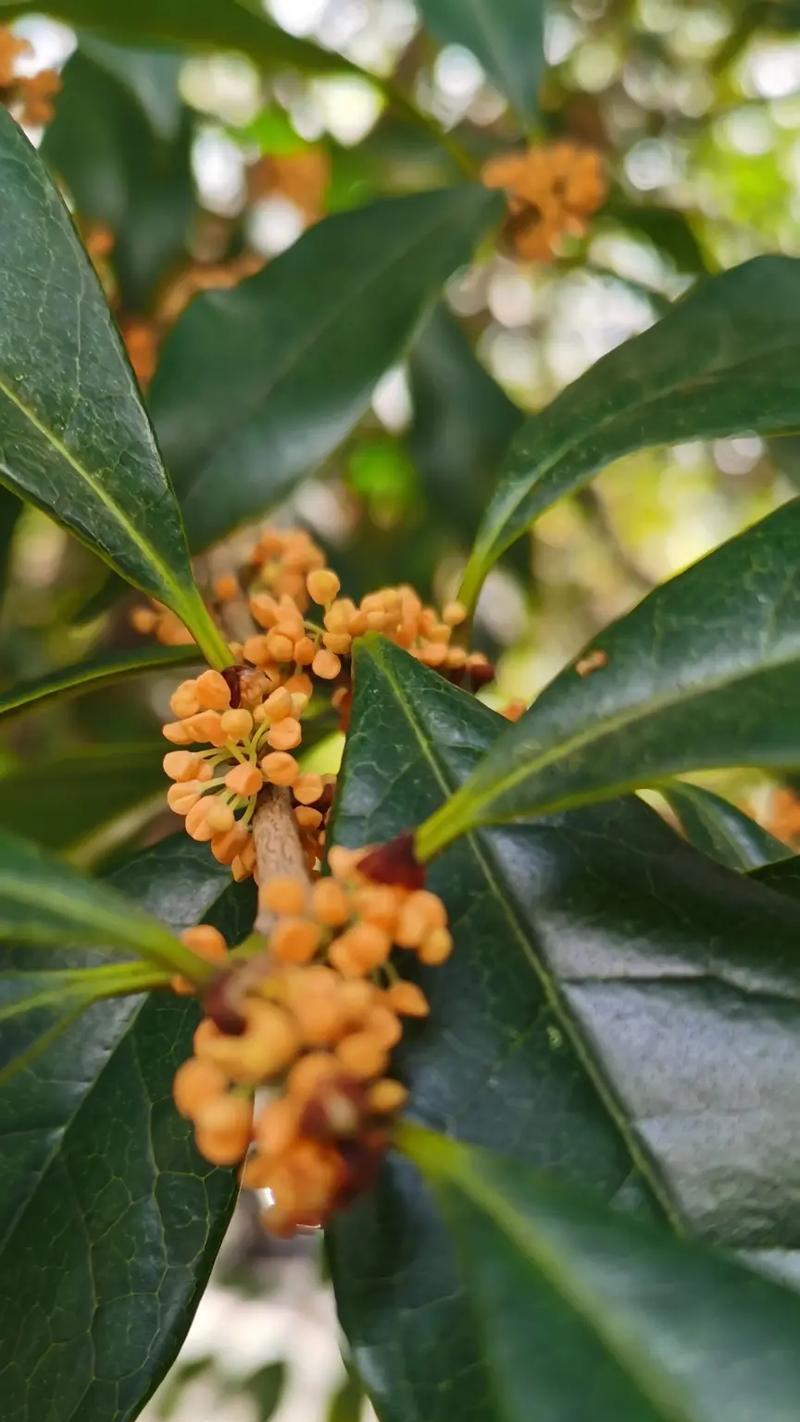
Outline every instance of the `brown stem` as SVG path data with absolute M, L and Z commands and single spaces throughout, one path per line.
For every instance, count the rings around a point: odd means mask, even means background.
M 268 786 L 262 791 L 253 820 L 253 832 L 256 855 L 256 879 L 260 885 L 275 877 L 292 878 L 307 886 L 310 880 L 298 828 L 293 812 L 290 790 Z M 271 911 L 260 908 L 254 926 L 256 932 L 267 935 L 274 923 Z
M 242 643 L 253 634 L 254 629 L 247 598 L 243 593 L 237 597 L 222 604 L 219 609 L 219 617 L 226 636 L 230 639 Z M 237 550 L 232 539 L 206 553 L 197 563 L 198 576 L 212 592 L 215 579 L 221 575 L 230 573 L 238 565 Z
M 289 877 L 308 885 L 310 880 L 296 820 L 294 816 L 291 791 L 267 784 L 260 793 L 252 824 L 252 830 L 256 856 L 255 879 L 260 886 L 273 877 Z M 246 599 L 242 597 L 223 604 L 220 609 L 220 616 L 226 635 L 237 641 L 245 641 L 254 629 Z M 204 570 L 210 582 L 219 572 L 227 572 L 236 561 L 230 541 L 207 555 Z M 259 908 L 253 930 L 266 936 L 272 927 L 274 916 L 269 910 Z

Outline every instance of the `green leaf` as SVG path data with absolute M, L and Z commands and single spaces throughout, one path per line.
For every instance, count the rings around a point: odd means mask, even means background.
M 751 1422 L 758 1415 L 782 1422 L 796 1418 L 800 1373 L 797 1338 L 800 1327 L 800 1298 L 712 1250 L 688 1243 L 610 1210 L 591 1195 L 577 1192 L 512 1160 L 460 1146 L 432 1133 L 406 1126 L 400 1141 L 435 1187 L 459 1247 L 470 1282 L 470 1296 L 505 1422 L 529 1422 L 533 1398 L 537 1422 L 558 1422 L 583 1415 L 588 1402 L 593 1422 Z
M 785 435 L 769 441 L 768 448 L 775 469 L 784 477 L 795 492 L 800 489 L 800 436 Z
M 694 847 L 732 869 L 750 871 L 771 863 L 793 857 L 792 849 L 765 830 L 751 817 L 726 800 L 699 786 L 677 781 L 659 786 L 661 793 L 678 818 L 686 838 Z
M 591 674 L 580 676 L 573 665 L 557 676 L 522 719 L 502 737 L 463 789 L 417 833 L 418 851 L 426 859 L 455 836 L 479 824 L 505 822 L 619 794 L 632 787 L 653 786 L 674 774 L 737 765 L 785 767 L 800 764 L 800 741 L 794 709 L 800 697 L 800 589 L 793 575 L 800 528 L 800 499 L 796 499 L 650 594 L 632 612 L 604 631 L 588 654 L 606 659 Z
M 659 251 L 671 259 L 679 271 L 698 275 L 707 273 L 707 259 L 695 235 L 689 214 L 674 208 L 630 202 L 623 197 L 613 197 L 604 205 L 603 215 L 652 243 Z
M 14 765 L 0 773 L 0 826 L 49 848 L 63 850 L 73 849 L 108 822 L 164 791 L 165 780 L 162 768 L 164 744 L 155 741 L 129 744 L 112 742 L 38 757 L 28 764 Z
M 800 386 L 795 377 L 795 362 L 800 350 L 800 259 L 762 256 L 698 285 L 650 330 L 616 348 L 564 391 L 548 408 L 524 422 L 500 474 L 497 492 L 486 513 L 465 578 L 462 596 L 473 602 L 485 576 L 502 552 L 555 500 L 585 484 L 598 470 L 626 453 L 649 446 L 750 431 L 770 433 L 800 428 Z
M 73 945 L 78 942 L 118 953 L 127 952 L 174 972 L 189 968 L 189 975 L 195 977 L 196 956 L 188 952 L 150 913 L 146 913 L 104 884 L 84 877 L 67 865 L 41 851 L 38 847 L 15 835 L 0 831 L 0 939 L 36 945 Z
M 419 322 L 453 270 L 468 259 L 474 244 L 498 210 L 492 197 L 475 184 L 384 201 L 322 220 L 260 274 L 233 290 L 197 296 L 167 340 L 151 392 L 151 406 L 159 438 L 182 505 L 192 547 L 201 549 L 245 520 L 264 513 L 330 454 L 365 412 L 377 380 L 404 352 Z
M 0 421 L 0 481 L 62 522 L 132 583 L 168 604 L 191 628 L 204 651 L 218 666 L 230 659 L 194 586 L 179 512 L 127 362 L 94 273 L 72 227 L 71 220 L 40 159 L 6 111 L 0 112 L 0 185 L 6 197 L 0 212 Z
M 83 33 L 79 38 L 80 53 L 118 80 L 137 102 L 155 134 L 166 141 L 174 141 L 179 137 L 184 120 L 185 108 L 178 87 L 184 56 L 179 48 L 142 48 L 129 44 L 121 45 Z M 52 130 L 52 123 L 45 137 L 45 141 Z M 63 103 L 63 91 L 58 104 Z M 53 122 L 58 122 L 58 113 Z
M 11 491 L 0 485 L 0 590 L 5 591 L 7 570 L 14 535 L 19 518 L 23 510 L 23 505 L 20 501 Z
M 162 131 L 157 130 L 132 84 L 135 78 L 145 81 L 149 60 L 157 93 L 176 96 L 180 60 L 175 55 L 122 50 L 106 44 L 97 59 L 95 48 L 79 49 L 66 65 L 55 117 L 47 131 L 41 152 L 66 185 L 81 217 L 106 225 L 116 237 L 111 261 L 119 281 L 123 307 L 127 314 L 147 310 L 158 284 L 184 253 L 195 202 L 190 153 L 192 129 L 188 111 L 179 105 L 176 125 L 166 124 L 167 113 L 160 114 Z M 124 76 L 124 60 L 131 61 L 127 80 Z
M 443 42 L 463 45 L 472 51 L 498 89 L 505 95 L 525 126 L 531 126 L 537 119 L 537 96 L 544 65 L 544 0 L 415 0 L 426 26 Z
M 621 1209 L 669 1217 L 768 1263 L 781 1250 L 788 1267 L 797 1264 L 800 1121 L 793 1091 L 800 1040 L 800 906 L 699 854 L 634 798 L 519 826 L 474 833 L 453 844 L 428 870 L 428 883 L 447 903 L 457 947 L 444 967 L 418 970 L 432 1009 L 429 1021 L 409 1025 L 392 1070 L 410 1088 L 410 1108 L 420 1121 L 593 1187 Z M 461 1272 L 437 1209 L 409 1166 L 396 1158 L 387 1164 L 377 1190 L 342 1215 L 329 1232 L 337 1299 L 355 1361 L 384 1421 L 506 1422 L 483 1355 Z M 368 638 L 357 646 L 354 714 L 337 795 L 332 840 L 351 846 L 381 842 L 415 823 L 460 786 L 504 729 L 502 719 L 391 645 Z
M 752 873 L 753 880 L 758 882 L 781 893 L 800 899 L 800 856 L 794 856 L 766 865 Z
M 114 997 L 131 995 L 154 988 L 169 987 L 171 975 L 167 969 L 157 969 L 145 961 L 111 962 L 57 969 L 10 971 L 4 966 L 3 979 L 3 1002 L 0 1006 L 0 1023 L 41 1008 L 57 1008 L 71 1018 L 73 1009 L 86 1009 L 95 1002 Z M 5 1085 L 9 1074 L 15 1074 L 20 1068 L 19 1059 L 12 1059 L 0 1074 L 0 1083 Z
M 343 57 L 290 34 L 269 20 L 257 6 L 244 0 L 115 0 L 111 6 L 107 0 L 44 0 L 0 0 L 0 14 L 6 10 L 11 16 L 45 12 L 79 28 L 87 28 L 116 40 L 148 44 L 154 42 L 183 45 L 204 50 L 240 50 L 263 68 L 291 67 L 310 74 L 348 71 L 361 72 Z
M 351 1370 L 331 1400 L 326 1422 L 361 1422 L 364 1410 L 365 1396 L 364 1388 L 356 1374 Z
M 479 362 L 465 333 L 443 307 L 438 308 L 412 349 L 409 361 L 409 377 L 414 417 L 408 435 L 408 447 L 424 481 L 426 494 L 447 528 L 454 526 L 471 543 L 492 490 L 496 466 L 524 417 Z
M 0 1094 L 0 1127 L 4 1140 L 0 1177 L 0 1414 L 4 1422 L 126 1422 L 135 1417 L 174 1359 L 203 1291 L 231 1211 L 236 1189 L 232 1172 L 213 1169 L 195 1153 L 188 1124 L 177 1117 L 171 1102 L 171 1079 L 178 1064 L 189 1055 L 198 1012 L 193 1001 L 159 995 L 102 1003 L 90 1009 L 41 1059 Z M 128 916 L 147 910 L 177 931 L 199 919 L 214 922 L 233 943 L 249 931 L 254 909 L 251 886 L 232 886 L 229 872 L 216 865 L 205 849 L 180 835 L 137 856 L 112 876 L 115 890 L 125 892 Z M 38 1022 L 24 1018 L 3 1027 L 4 1052 L 20 1051 L 48 1025 L 45 1013 Z
M 286 1364 L 279 1360 L 265 1365 L 242 1381 L 241 1388 L 252 1400 L 255 1406 L 256 1422 L 268 1422 L 278 1408 L 285 1385 L 286 1377 Z
M 135 677 L 161 672 L 175 667 L 198 662 L 199 656 L 197 648 L 191 645 L 173 647 L 147 646 L 110 654 L 57 669 L 31 681 L 18 684 L 0 696 L 0 718 L 6 720 L 29 711 L 37 710 L 55 700 L 61 700 L 103 689 Z

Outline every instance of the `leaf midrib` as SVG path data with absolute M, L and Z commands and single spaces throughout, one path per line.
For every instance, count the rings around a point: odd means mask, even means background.
M 496 77 L 505 76 L 507 82 L 509 78 L 508 60 L 513 57 L 513 44 L 511 54 L 507 51 L 501 26 L 492 22 L 492 12 L 478 0 L 456 0 L 456 4 L 464 5 L 472 13 L 479 31 L 483 36 L 496 68 Z M 513 92 L 508 96 L 512 98 L 512 103 L 524 113 L 527 109 L 527 96 L 517 90 L 516 75 L 513 75 L 512 82 L 509 87 Z M 493 0 L 487 0 L 490 6 Z M 534 5 L 537 0 L 530 0 Z
M 163 562 L 153 546 L 144 539 L 120 507 L 108 494 L 104 487 L 89 470 L 85 468 L 53 431 L 41 421 L 8 385 L 0 373 L 0 391 L 52 448 L 73 470 L 107 509 L 119 526 L 140 552 L 144 561 L 156 573 L 156 578 L 166 590 L 171 590 L 179 605 L 182 601 L 181 589 L 168 566 Z M 103 549 L 103 555 L 127 581 L 130 575 Z M 18 492 L 12 483 L 7 485 L 14 492 Z M 169 492 L 165 480 L 165 492 Z
M 599 1101 L 619 1133 L 632 1169 L 636 1170 L 647 1183 L 668 1221 L 677 1233 L 683 1230 L 682 1222 L 669 1195 L 651 1166 L 649 1159 L 640 1149 L 616 1100 L 610 1087 L 595 1064 L 569 1012 L 564 1008 L 556 983 L 532 946 L 515 907 L 507 895 L 501 893 L 497 872 L 488 849 L 473 831 L 467 831 L 465 837 L 495 899 L 499 903 L 526 960 L 531 966 L 542 989 L 545 999 L 566 1032 L 578 1063 L 595 1089 Z M 440 763 L 422 734 L 400 684 L 378 650 L 371 648 L 372 652 L 382 671 L 409 726 L 443 793 L 448 797 L 453 788 L 447 767 Z
M 88 929 L 110 934 L 110 947 L 117 936 L 122 943 L 135 949 L 167 942 L 174 947 L 172 938 L 155 919 L 151 922 L 141 916 L 133 904 L 127 906 L 127 915 L 121 911 L 116 917 L 113 909 L 79 900 L 79 907 L 87 909 L 78 920 L 74 917 L 75 901 L 69 891 L 56 888 L 40 879 L 29 885 L 17 874 L 8 875 L 0 870 L 0 889 L 14 902 L 27 906 L 39 907 L 61 914 L 67 924 L 79 933 Z M 129 931 L 131 923 L 142 926 L 141 936 L 134 938 Z M 24 935 L 24 927 L 14 931 Z
M 716 692 L 727 690 L 767 672 L 774 672 L 796 664 L 800 658 L 800 648 L 792 656 L 765 662 L 743 674 L 725 675 L 693 688 L 685 695 L 666 693 L 634 706 L 587 727 L 570 738 L 550 747 L 532 761 L 528 761 L 493 784 L 491 790 L 471 792 L 468 803 L 476 810 L 491 804 L 493 800 L 508 793 L 521 783 L 585 747 L 660 713 L 682 707 L 690 707 L 692 703 Z M 541 815 L 568 804 L 572 806 L 583 803 L 584 792 L 579 792 L 583 798 L 557 798 L 512 814 L 508 820 L 485 821 L 472 818 L 470 824 L 505 823 L 518 818 L 520 813 L 527 815 Z M 594 799 L 604 797 L 607 789 L 622 790 L 644 784 L 656 786 L 661 777 L 655 771 L 651 777 L 626 779 L 605 787 L 595 793 Z
M 580 1319 L 601 1345 L 605 1352 L 626 1377 L 635 1384 L 645 1402 L 667 1422 L 698 1422 L 696 1414 L 688 1412 L 682 1402 L 676 1405 L 664 1395 L 658 1380 L 640 1365 L 648 1359 L 634 1344 L 629 1344 L 614 1325 L 613 1313 L 608 1304 L 601 1310 L 593 1306 L 593 1298 L 580 1288 L 580 1281 L 565 1272 L 556 1249 L 548 1246 L 525 1219 L 521 1217 L 491 1185 L 468 1168 L 459 1172 L 458 1185 L 470 1199 L 493 1220 L 496 1226 L 525 1256 L 558 1296 Z
M 9 717 L 12 713 L 61 695 L 66 696 L 72 691 L 79 692 L 85 686 L 88 691 L 106 683 L 116 683 L 139 673 L 153 672 L 192 661 L 201 662 L 202 656 L 196 646 L 138 648 L 104 658 L 92 659 L 67 666 L 27 682 L 18 683 L 13 690 L 0 696 L 0 717 Z
M 594 442 L 619 420 L 623 423 L 630 417 L 632 407 L 638 418 L 664 399 L 673 398 L 685 389 L 703 381 L 728 379 L 732 374 L 747 370 L 753 363 L 754 357 L 750 355 L 730 364 L 678 380 L 621 411 L 616 407 L 591 426 L 591 430 L 570 434 L 562 444 L 542 463 L 529 484 L 521 489 L 517 497 L 510 499 L 503 513 L 503 520 L 506 527 L 527 499 L 534 493 L 561 462 L 571 456 L 590 440 Z M 796 355 L 798 342 L 788 343 L 781 341 L 760 351 L 758 361 L 784 353 Z M 492 536 L 476 547 L 476 553 L 483 555 L 495 547 L 496 538 Z M 574 386 L 569 386 L 548 409 L 552 410 L 563 402 Z M 510 493 L 520 478 L 527 478 L 527 469 L 512 475 L 514 482 L 509 488 Z M 531 416 L 534 423 L 548 414 L 547 410 L 540 416 Z M 606 458 L 601 458 L 600 468 L 610 461 Z M 524 437 L 524 426 L 518 437 L 521 442 Z M 656 330 L 660 323 L 656 322 L 650 330 Z M 536 510 L 525 523 L 536 517 Z M 530 464 L 532 456 L 528 456 L 525 463 Z M 517 536 L 513 533 L 510 542 Z M 611 351 L 609 359 L 616 353 Z M 621 457 L 621 453 L 612 457 Z

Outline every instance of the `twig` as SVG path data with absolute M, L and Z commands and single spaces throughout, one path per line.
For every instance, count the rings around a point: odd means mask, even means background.
M 297 825 L 293 811 L 290 790 L 267 785 L 261 793 L 253 821 L 253 833 L 256 856 L 256 880 L 261 885 L 273 877 L 290 877 L 308 886 L 309 875 Z M 259 909 L 254 926 L 256 932 L 267 935 L 272 927 L 273 915 L 269 910 Z
M 310 881 L 297 823 L 294 816 L 291 791 L 267 784 L 260 793 L 252 824 L 252 829 L 256 858 L 256 882 L 260 885 L 275 877 L 289 877 L 308 885 Z M 236 641 L 244 641 L 254 631 L 246 599 L 242 597 L 222 604 L 219 613 L 226 635 Z M 231 571 L 232 551 L 230 541 L 206 556 L 204 571 L 210 583 L 221 572 Z M 269 933 L 273 923 L 273 914 L 268 910 L 259 908 L 253 930 L 265 936 Z

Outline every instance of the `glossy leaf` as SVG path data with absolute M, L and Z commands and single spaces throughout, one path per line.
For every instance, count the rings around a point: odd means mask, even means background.
M 800 899 L 800 856 L 793 856 L 764 866 L 753 872 L 752 876 L 754 880 L 781 893 Z
M 733 869 L 749 871 L 793 856 L 792 849 L 765 830 L 750 816 L 725 799 L 699 786 L 677 781 L 660 786 L 661 793 L 677 817 L 688 841 L 697 849 Z
M 166 103 L 160 116 L 162 132 L 156 128 L 131 82 L 123 77 L 126 51 L 108 45 L 99 51 L 80 48 L 67 63 L 54 121 L 48 128 L 41 152 L 66 185 L 81 218 L 105 225 L 115 238 L 111 261 L 120 286 L 123 308 L 128 313 L 146 311 L 157 286 L 184 253 L 195 202 L 190 153 L 192 130 L 187 110 L 179 106 L 176 122 L 167 125 Z M 163 95 L 176 95 L 180 59 L 172 54 L 131 52 L 129 75 L 145 80 L 150 59 L 153 86 Z
M 0 718 L 6 720 L 29 711 L 37 710 L 55 700 L 61 700 L 109 687 L 126 680 L 197 662 L 199 656 L 196 646 L 167 647 L 147 646 L 109 654 L 57 669 L 26 683 L 20 683 L 0 695 Z
M 800 385 L 795 378 L 800 312 L 800 260 L 781 256 L 757 258 L 700 284 L 651 329 L 618 347 L 572 384 L 550 406 L 524 423 L 500 472 L 497 492 L 487 511 L 464 581 L 463 596 L 473 602 L 488 571 L 506 548 L 555 500 L 585 484 L 598 470 L 626 453 L 649 446 L 751 431 L 769 433 L 800 428 Z
M 640 801 L 631 799 L 518 826 L 482 831 L 459 840 L 428 868 L 428 883 L 448 904 L 457 948 L 444 967 L 420 971 L 432 1016 L 408 1028 L 392 1069 L 409 1086 L 413 1113 L 424 1123 L 591 1186 L 621 1209 L 678 1218 L 703 1235 L 793 1267 L 800 1220 L 800 1119 L 791 1082 L 800 1066 L 800 906 L 695 852 Z M 386 1165 L 378 1190 L 345 1213 L 329 1233 L 338 1303 L 357 1366 L 384 1421 L 504 1422 L 457 1263 L 438 1212 L 410 1166 L 396 1159 Z M 504 728 L 503 720 L 394 647 L 369 637 L 357 647 L 355 704 L 332 830 L 333 840 L 354 846 L 384 840 L 416 823 L 463 783 Z
M 144 961 L 110 961 L 50 969 L 9 969 L 4 962 L 14 954 L 3 954 L 3 1000 L 0 1006 L 0 1023 L 43 1008 L 57 1009 L 71 1016 L 74 1008 L 82 1010 L 101 1000 L 169 986 L 171 975 L 167 969 L 159 969 Z M 20 1058 L 12 1058 L 0 1073 L 0 1083 L 5 1086 L 9 1078 L 21 1069 Z M 24 1054 L 22 1060 L 27 1067 L 30 1059 Z
M 129 744 L 111 742 L 39 757 L 30 763 L 10 767 L 0 774 L 0 826 L 52 849 L 69 850 L 111 820 L 163 792 L 165 783 L 162 767 L 164 746 L 155 739 L 151 742 Z
M 132 583 L 166 602 L 192 627 L 207 653 L 224 666 L 226 654 L 194 587 L 179 512 L 127 362 L 94 273 L 76 235 L 69 216 L 41 160 L 6 111 L 0 112 L 0 181 L 5 197 L 0 214 L 0 307 L 4 313 L 0 337 L 0 481 L 62 522 Z
M 415 0 L 426 26 L 443 42 L 463 45 L 473 52 L 494 84 L 506 97 L 524 124 L 528 127 L 537 117 L 537 95 L 544 64 L 544 0 Z
M 192 961 L 176 939 L 153 917 L 104 884 L 84 877 L 22 838 L 2 831 L 0 835 L 0 939 L 40 945 L 91 945 L 113 953 L 128 953 L 179 972 L 183 961 Z
M 235 1198 L 233 1173 L 213 1169 L 195 1153 L 188 1124 L 177 1117 L 169 1096 L 174 1069 L 189 1053 L 198 1010 L 192 1001 L 157 994 L 93 1006 L 39 1061 L 0 1092 L 0 1127 L 4 1140 L 0 1177 L 0 1418 L 34 1422 L 46 1416 L 54 1422 L 126 1422 L 135 1417 L 172 1362 L 202 1295 Z M 115 889 L 177 931 L 198 919 L 216 923 L 233 943 L 248 932 L 254 908 L 251 886 L 236 886 L 202 847 L 180 835 L 137 856 L 112 876 Z M 7 1054 L 21 1051 L 52 1024 L 52 1013 L 3 1025 L 3 1047 Z
M 408 1127 L 400 1139 L 433 1184 L 465 1262 L 471 1300 L 505 1422 L 529 1422 L 533 1398 L 537 1422 L 558 1422 L 590 1412 L 593 1422 L 743 1422 L 763 1415 L 775 1422 L 789 1422 L 796 1416 L 800 1366 L 796 1342 L 800 1321 L 800 1298 L 719 1253 L 684 1241 L 608 1209 L 592 1195 L 577 1192 L 514 1161 L 484 1151 L 468 1150 L 440 1136 Z
M 199 548 L 229 532 L 237 523 L 264 513 L 329 455 L 367 409 L 374 386 L 388 367 L 401 357 L 420 320 L 453 270 L 468 258 L 474 244 L 497 210 L 493 198 L 478 186 L 466 186 L 384 201 L 322 220 L 262 272 L 232 290 L 198 296 L 166 342 L 151 393 L 151 407 L 161 443 L 182 504 L 192 547 Z
M 412 349 L 409 360 L 409 379 L 414 416 L 408 434 L 408 447 L 421 474 L 428 500 L 449 529 L 455 526 L 464 539 L 472 541 L 493 487 L 496 467 L 524 416 L 479 362 L 465 333 L 443 307 L 438 308 Z
M 246 0 L 115 0 L 111 5 L 104 0 L 42 0 L 0 0 L 0 16 L 4 10 L 17 15 L 45 12 L 79 28 L 86 28 L 116 40 L 147 44 L 153 42 L 185 45 L 203 50 L 240 50 L 265 69 L 289 67 L 313 74 L 354 70 L 355 66 L 341 56 L 290 34 L 269 20 L 256 3 L 251 4 Z
M 678 773 L 736 765 L 787 766 L 800 764 L 800 740 L 794 708 L 800 696 L 800 586 L 793 573 L 800 527 L 800 499 L 796 499 L 650 594 L 633 611 L 602 633 L 594 646 L 556 678 L 517 724 L 509 729 L 461 791 L 417 835 L 418 850 L 425 858 L 476 824 L 512 820 L 618 794 L 634 786 L 653 786 Z

